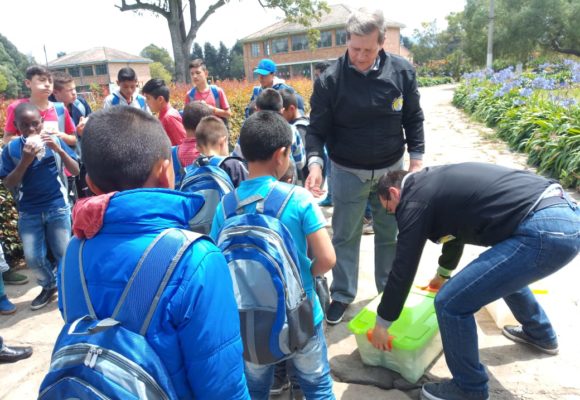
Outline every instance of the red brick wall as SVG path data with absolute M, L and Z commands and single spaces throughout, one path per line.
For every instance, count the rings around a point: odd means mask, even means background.
M 286 53 L 272 54 L 268 56 L 263 54 L 263 40 L 258 42 L 260 46 L 260 54 L 256 57 L 251 57 L 251 47 L 252 43 L 245 43 L 243 48 L 244 68 L 247 80 L 252 82 L 254 79 L 253 71 L 261 59 L 265 58 L 269 58 L 278 64 L 290 64 L 305 63 L 330 59 L 335 59 L 343 55 L 346 50 L 346 45 L 335 46 L 336 40 L 335 31 L 332 32 L 332 38 L 333 47 L 325 48 L 318 48 L 311 50 L 290 51 Z M 400 28 L 388 28 L 385 37 L 384 49 L 388 52 L 396 54 L 400 54 Z M 289 43 L 289 49 L 291 49 L 290 37 L 288 37 Z

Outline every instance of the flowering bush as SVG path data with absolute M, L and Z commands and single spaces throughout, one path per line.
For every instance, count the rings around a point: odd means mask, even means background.
M 572 60 L 566 60 L 560 63 L 546 63 L 518 75 L 511 66 L 498 72 L 488 71 L 478 71 L 464 75 L 462 82 L 455 92 L 453 101 L 455 105 L 465 110 L 475 118 L 492 127 L 497 127 L 497 134 L 514 149 L 528 153 L 528 161 L 541 171 L 561 180 L 563 185 L 580 189 L 580 107 L 578 103 L 580 96 L 580 63 Z

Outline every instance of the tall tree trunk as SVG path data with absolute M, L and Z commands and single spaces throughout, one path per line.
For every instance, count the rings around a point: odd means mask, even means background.
M 186 38 L 182 36 L 178 25 L 173 23 L 171 20 L 168 20 L 168 25 L 170 33 L 172 47 L 175 63 L 175 78 L 177 82 L 189 82 L 189 75 L 187 70 L 187 66 L 189 58 L 189 49 L 186 42 Z

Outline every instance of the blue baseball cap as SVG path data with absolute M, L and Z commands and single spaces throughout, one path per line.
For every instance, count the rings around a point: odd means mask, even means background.
M 254 74 L 267 75 L 271 74 L 276 72 L 276 65 L 272 60 L 268 59 L 262 59 L 254 70 Z

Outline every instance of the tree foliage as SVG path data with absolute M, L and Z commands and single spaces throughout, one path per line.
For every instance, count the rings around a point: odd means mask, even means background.
M 11 98 L 15 98 L 20 96 L 24 93 L 26 93 L 26 87 L 24 86 L 25 70 L 34 60 L 20 53 L 17 49 L 7 38 L 0 34 L 0 77 L 2 75 L 0 87 L 0 96 Z
M 227 4 L 231 0 L 211 0 L 212 2 L 204 11 L 200 10 L 198 2 L 194 0 L 185 1 L 181 0 L 121 0 L 117 7 L 122 11 L 133 11 L 140 12 L 147 11 L 161 16 L 166 19 L 170 33 L 175 64 L 175 77 L 179 82 L 190 81 L 187 66 L 191 48 L 200 27 L 220 8 Z M 284 12 L 288 20 L 310 27 L 313 21 L 320 18 L 323 11 L 327 11 L 328 7 L 324 0 L 257 0 L 264 8 L 279 9 Z
M 494 40 L 493 47 L 494 59 L 506 60 L 508 63 L 527 62 L 531 56 L 540 53 L 557 53 L 580 56 L 580 30 L 577 25 L 580 20 L 580 0 L 495 0 Z M 467 0 L 463 12 L 447 15 L 448 28 L 442 31 L 438 30 L 435 21 L 423 24 L 422 29 L 414 31 L 412 48 L 415 62 L 422 64 L 436 60 L 445 60 L 461 65 L 467 61 L 476 65 L 484 65 L 486 60 L 489 14 L 489 0 Z
M 140 53 L 141 56 L 152 60 L 155 62 L 160 63 L 169 74 L 173 76 L 174 70 L 174 62 L 169 53 L 165 48 L 157 46 L 154 44 L 150 44 L 143 49 Z
M 157 79 L 161 79 L 168 83 L 172 81 L 172 74 L 168 71 L 167 70 L 163 64 L 159 62 L 154 62 L 149 65 L 149 66 L 151 78 Z

